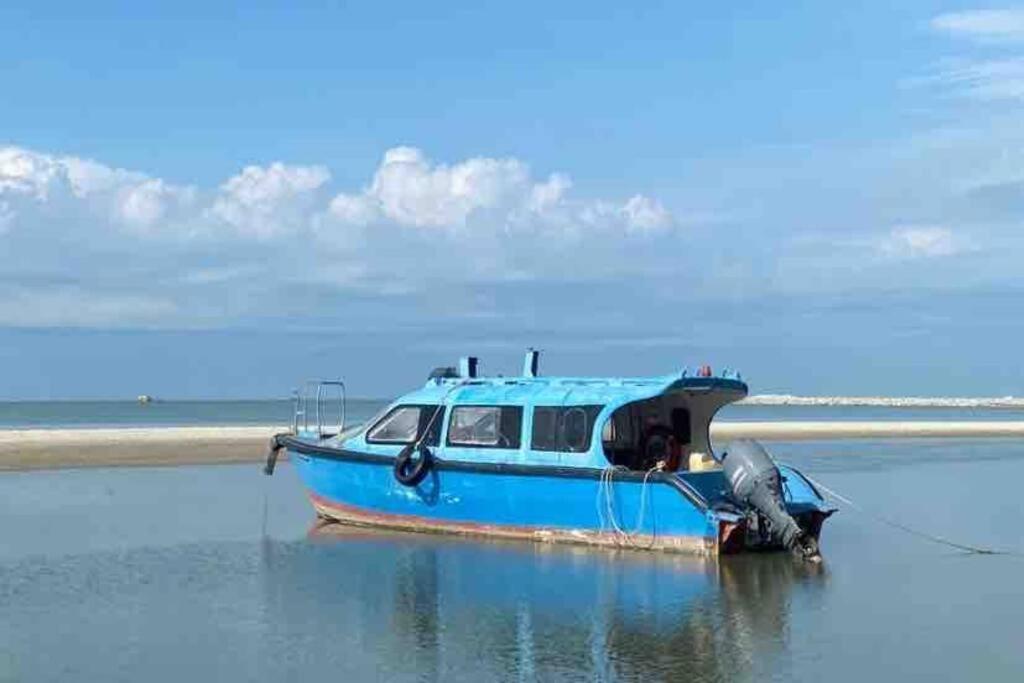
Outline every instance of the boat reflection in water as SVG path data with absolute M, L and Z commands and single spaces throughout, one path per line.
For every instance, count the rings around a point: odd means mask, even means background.
M 491 680 L 626 679 L 727 681 L 771 670 L 785 651 L 789 623 L 788 606 L 795 590 L 815 595 L 827 577 L 821 568 L 801 563 L 786 554 L 737 556 L 710 560 L 665 554 L 519 543 L 466 541 L 456 538 L 362 530 L 336 524 L 312 529 L 309 542 L 267 542 L 263 553 L 269 626 L 279 641 L 294 643 L 300 631 L 307 656 L 336 658 L 338 675 L 401 680 Z M 293 647 L 281 657 L 296 657 L 296 669 L 304 655 Z

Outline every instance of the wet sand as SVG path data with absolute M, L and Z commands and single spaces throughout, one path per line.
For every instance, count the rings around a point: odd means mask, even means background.
M 249 462 L 257 462 L 265 458 L 270 437 L 285 427 L 200 427 L 0 430 L 0 470 L 26 470 L 105 466 L 160 465 Z M 925 421 L 814 421 L 798 422 L 717 422 L 712 427 L 712 437 L 719 442 L 737 438 L 753 438 L 768 441 L 898 438 L 982 438 L 995 437 L 1024 438 L 1024 421 L 967 421 L 955 422 Z
M 194 427 L 0 430 L 0 470 L 31 470 L 99 466 L 166 465 L 243 462 L 254 462 L 266 457 L 270 436 L 284 430 L 283 427 Z

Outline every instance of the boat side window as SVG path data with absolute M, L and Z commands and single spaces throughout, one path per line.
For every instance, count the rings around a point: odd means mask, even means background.
M 522 407 L 518 406 L 459 406 L 453 408 L 447 435 L 447 445 L 452 446 L 459 446 L 519 449 L 521 441 Z
M 584 405 L 582 406 L 539 406 L 534 409 L 531 439 L 531 449 L 539 451 L 584 452 L 589 450 L 595 421 L 603 406 L 599 405 Z
M 422 442 L 426 445 L 437 446 L 444 417 L 444 408 L 433 405 L 404 405 L 395 407 L 377 422 L 367 433 L 367 443 L 406 444 L 414 441 L 429 428 L 429 432 Z

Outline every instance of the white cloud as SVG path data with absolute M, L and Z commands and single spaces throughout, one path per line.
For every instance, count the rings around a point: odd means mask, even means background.
M 397 147 L 387 151 L 369 186 L 358 194 L 339 194 L 331 201 L 330 212 L 340 222 L 360 226 L 376 223 L 387 223 L 402 227 L 440 229 L 455 232 L 471 229 L 475 234 L 522 231 L 553 231 L 580 234 L 589 229 L 617 231 L 623 234 L 660 232 L 673 227 L 673 217 L 661 204 L 638 194 L 621 205 L 603 200 L 573 200 L 566 196 L 573 184 L 567 176 L 557 173 L 540 182 L 533 180 L 526 164 L 516 159 L 473 158 L 453 165 L 434 164 L 417 148 Z
M 929 21 L 933 29 L 955 36 L 984 41 L 1001 42 L 1013 42 L 1024 41 L 1024 9 L 984 9 L 940 14 Z
M 267 167 L 248 166 L 221 186 L 219 195 L 209 210 L 209 215 L 222 220 L 242 234 L 260 239 L 266 239 L 291 232 L 308 224 L 309 219 L 315 209 L 316 191 L 331 179 L 329 171 L 321 166 L 291 166 L 276 162 Z
M 630 232 L 649 233 L 657 232 L 667 229 L 671 226 L 672 218 L 665 208 L 658 202 L 649 198 L 639 195 L 635 195 L 627 201 L 622 210 L 627 228 Z
M 889 234 L 877 242 L 878 249 L 888 257 L 903 259 L 945 257 L 967 250 L 970 246 L 967 241 L 959 238 L 948 227 L 936 226 L 907 225 L 894 227 Z
M 0 148 L 0 232 L 6 226 L 9 230 L 20 215 L 43 209 L 69 212 L 65 218 L 82 221 L 88 218 L 90 223 L 116 228 L 147 229 L 164 219 L 175 205 L 191 203 L 196 193 L 193 188 L 176 186 L 140 173 L 106 166 L 95 161 L 73 157 L 55 156 L 14 147 Z
M 514 159 L 473 158 L 452 166 L 432 165 L 419 149 L 408 147 L 397 147 L 387 151 L 375 174 L 371 185 L 358 195 L 339 194 L 332 203 L 332 209 L 340 219 L 360 224 L 383 220 L 411 227 L 457 229 L 465 226 L 469 217 L 477 210 L 495 209 L 514 200 L 515 196 L 528 190 L 528 172 L 524 164 Z
M 115 213 L 125 224 L 144 230 L 158 225 L 167 218 L 175 204 L 191 204 L 195 197 L 195 191 L 191 188 L 176 188 L 159 179 L 147 179 L 135 184 L 131 184 L 118 189 L 114 206 Z
M 551 175 L 548 180 L 534 185 L 531 190 L 527 207 L 530 211 L 541 213 L 559 204 L 568 190 L 572 187 L 572 180 L 565 175 L 556 173 Z
M 325 166 L 276 163 L 248 166 L 214 188 L 179 185 L 141 172 L 111 167 L 94 160 L 0 147 L 0 247 L 14 256 L 0 274 L 0 292 L 7 300 L 0 313 L 5 322 L 29 325 L 105 325 L 202 324 L 293 307 L 311 292 L 341 291 L 410 297 L 425 287 L 557 278 L 561 280 L 619 277 L 624 272 L 649 271 L 650 264 L 642 258 L 622 260 L 621 251 L 650 252 L 656 240 L 677 235 L 675 219 L 660 202 L 640 194 L 621 201 L 572 197 L 572 180 L 559 172 L 537 179 L 519 159 L 477 157 L 450 164 L 432 162 L 419 148 L 397 147 L 387 151 L 363 190 L 341 192 L 330 188 L 331 174 Z
M 364 226 L 379 219 L 380 213 L 379 207 L 373 202 L 368 200 L 365 196 L 355 195 L 339 194 L 331 200 L 328 209 L 328 213 L 343 223 L 358 226 Z
M 573 181 L 558 172 L 543 180 L 534 180 L 527 165 L 518 159 L 477 157 L 450 165 L 431 162 L 418 148 L 398 147 L 386 151 L 367 188 L 357 193 L 339 193 L 329 200 L 325 189 L 332 176 L 324 166 L 272 163 L 266 166 L 249 165 L 214 190 L 204 192 L 190 186 L 178 186 L 142 173 L 110 167 L 91 160 L 49 155 L 14 147 L 0 148 L 0 221 L 10 229 L 29 202 L 37 207 L 49 206 L 107 223 L 106 228 L 128 228 L 138 233 L 176 235 L 183 238 L 214 235 L 258 242 L 294 236 L 312 229 L 313 234 L 330 238 L 329 231 L 373 224 L 382 229 L 411 228 L 455 234 L 461 232 L 496 235 L 516 231 L 553 231 L 580 236 L 590 229 L 629 235 L 643 235 L 667 231 L 676 223 L 667 209 L 654 199 L 638 194 L 621 203 L 603 199 L 585 200 L 568 197 Z
M 382 212 L 385 216 L 401 224 L 423 227 L 453 227 L 465 225 L 468 217 L 476 210 L 498 208 L 516 199 L 528 187 L 529 175 L 525 165 L 514 159 L 473 158 L 450 167 L 443 165 L 432 166 L 418 149 L 402 147 L 389 150 L 376 174 L 368 195 L 378 201 Z
M 50 186 L 63 171 L 55 158 L 14 147 L 2 147 L 0 151 L 0 196 L 23 195 L 39 200 L 45 200 L 49 193 Z
M 51 158 L 49 162 L 56 165 L 60 170 L 60 176 L 65 177 L 72 194 L 76 197 L 81 198 L 112 192 L 124 187 L 128 187 L 148 181 L 148 177 L 144 174 L 123 169 L 109 167 L 91 160 L 72 157 L 61 157 L 55 159 Z

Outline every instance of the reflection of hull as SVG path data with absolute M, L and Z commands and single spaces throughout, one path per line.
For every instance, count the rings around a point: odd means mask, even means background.
M 394 457 L 341 449 L 293 437 L 285 440 L 290 457 L 308 489 L 317 512 L 324 518 L 345 523 L 414 531 L 497 537 L 508 539 L 626 547 L 710 555 L 741 550 L 750 545 L 744 515 L 723 504 L 724 477 L 720 471 L 697 473 L 634 473 L 584 468 L 436 461 L 428 476 L 414 488 L 398 483 L 392 473 Z M 813 519 L 819 497 L 800 477 L 792 476 L 788 488 L 790 503 Z
M 426 577 L 450 607 L 463 611 L 478 609 L 504 611 L 525 601 L 532 604 L 532 609 L 562 620 L 572 620 L 572 613 L 594 608 L 611 591 L 618 606 L 627 609 L 627 620 L 639 616 L 633 612 L 666 600 L 657 610 L 670 613 L 682 603 L 693 601 L 719 586 L 720 563 L 693 556 L 622 549 L 615 552 L 598 552 L 580 545 L 529 544 L 497 538 L 475 539 L 450 534 L 426 534 L 328 523 L 312 527 L 307 536 L 317 555 L 334 558 L 335 564 L 344 564 L 355 585 L 380 584 L 373 590 L 387 591 L 388 578 L 420 584 Z M 410 578 L 402 566 L 414 558 L 418 567 L 428 566 L 431 570 Z M 295 585 L 313 585 L 308 578 Z
M 338 677 L 350 680 L 468 680 L 523 680 L 739 680 L 750 674 L 751 662 L 769 660 L 784 651 L 790 624 L 788 609 L 794 590 L 812 600 L 818 575 L 784 555 L 735 557 L 716 562 L 680 555 L 623 550 L 612 553 L 554 544 L 530 544 L 367 529 L 328 523 L 311 531 L 310 542 L 267 543 L 263 567 L 271 643 L 281 641 L 282 634 L 301 633 L 302 656 L 336 657 Z

